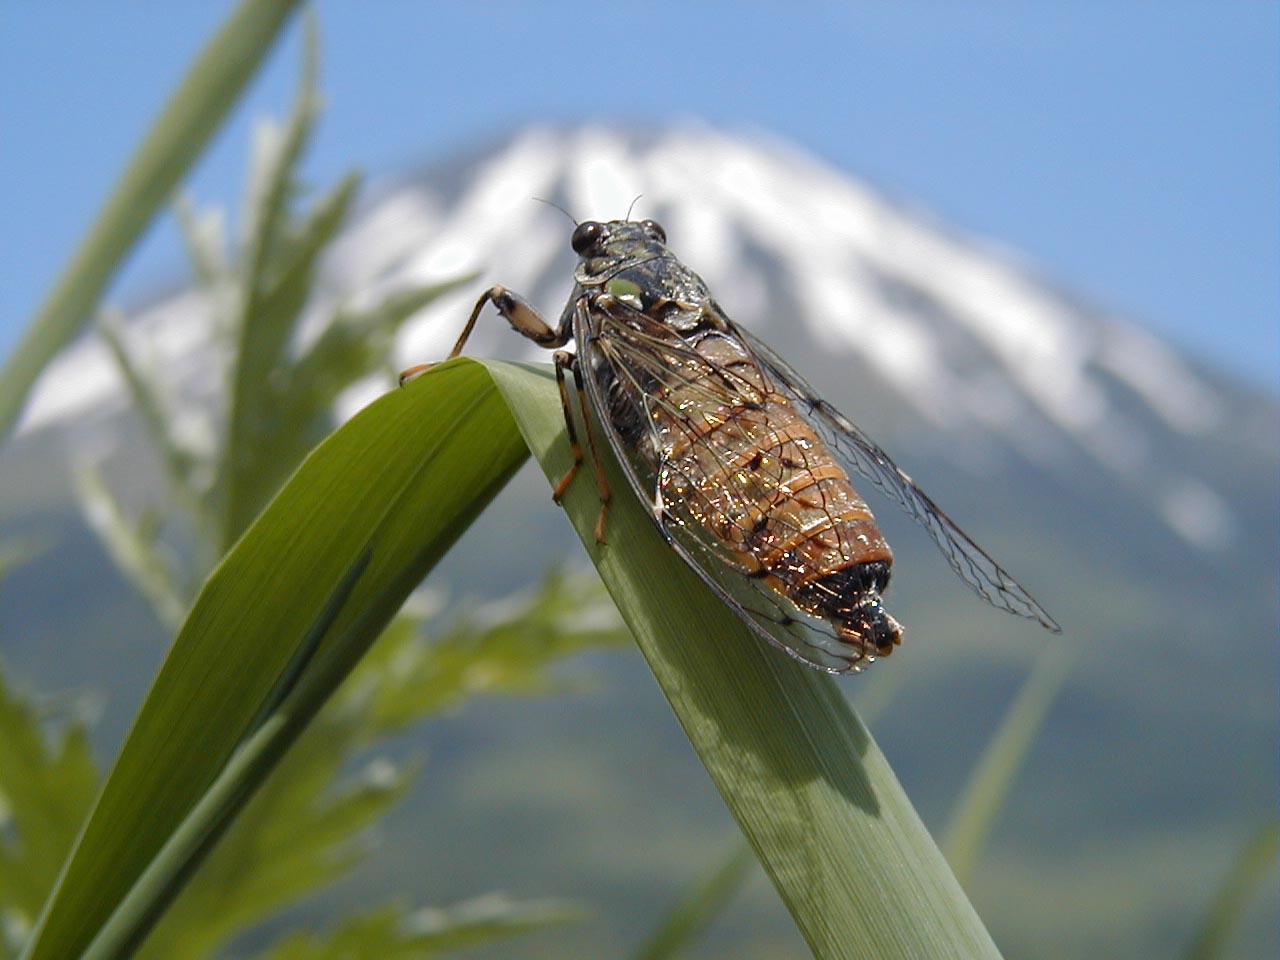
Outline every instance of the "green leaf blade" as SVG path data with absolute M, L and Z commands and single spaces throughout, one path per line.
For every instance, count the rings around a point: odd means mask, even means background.
M 208 787 L 256 721 L 316 619 L 361 556 L 369 558 L 327 635 L 343 638 L 349 649 L 321 648 L 316 658 L 349 669 L 425 574 L 528 455 L 502 399 L 481 366 L 464 362 L 451 364 L 379 399 L 318 448 L 208 580 L 152 689 L 63 876 L 28 954 L 33 960 L 74 955 L 82 950 Z
M 724 909 L 744 884 L 756 860 L 750 847 L 738 840 L 737 845 L 722 859 L 670 913 L 634 955 L 636 960 L 669 960 L 680 955 L 693 945 Z
M 984 751 L 956 805 L 943 842 L 947 858 L 958 878 L 965 882 L 972 876 L 1001 810 L 1031 749 L 1042 730 L 1052 706 L 1070 673 L 1071 659 L 1057 650 L 1050 650 L 1042 658 L 1025 682 Z
M 260 956 L 262 960 L 417 960 L 444 952 L 489 943 L 498 939 L 578 921 L 583 915 L 574 905 L 554 900 L 514 901 L 500 894 L 492 894 L 443 908 L 424 908 L 409 912 L 393 907 L 386 907 L 347 919 L 335 929 L 324 935 L 300 932 L 289 935 Z
M 1185 960 L 1208 960 L 1228 956 L 1227 951 L 1250 904 L 1258 897 L 1265 881 L 1275 875 L 1280 844 L 1280 823 L 1270 820 L 1262 824 L 1237 855 L 1230 869 L 1221 882 L 1184 956 Z
M 999 957 L 998 951 L 880 752 L 831 677 L 797 664 L 758 640 L 666 545 L 645 509 L 633 497 L 607 450 L 603 450 L 613 496 L 604 546 L 595 543 L 593 531 L 600 505 L 593 482 L 579 476 L 564 497 L 564 506 L 691 741 L 816 956 L 898 958 L 937 957 Z M 517 418 L 533 453 L 553 483 L 571 465 L 559 397 L 546 367 L 486 362 Z

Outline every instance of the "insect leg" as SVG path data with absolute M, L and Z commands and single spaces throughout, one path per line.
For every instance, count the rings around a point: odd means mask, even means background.
M 454 346 L 446 358 L 451 359 L 460 355 L 485 304 L 490 301 L 516 332 L 540 345 L 549 349 L 561 347 L 571 338 L 571 332 L 567 326 L 558 331 L 549 326 L 535 308 L 520 296 L 499 285 L 495 285 L 482 293 L 472 310 L 467 322 Z M 399 378 L 401 384 L 430 368 L 434 363 L 414 365 L 402 372 Z
M 582 464 L 583 457 L 573 421 L 564 373 L 566 367 L 572 370 L 588 446 L 591 452 L 601 507 L 595 529 L 595 538 L 598 543 L 605 543 L 604 533 L 611 492 L 606 478 L 587 403 L 585 388 L 577 355 L 558 350 L 554 356 L 557 381 L 560 388 L 562 403 L 575 462 L 557 485 L 552 496 L 558 503 Z
M 576 356 L 566 351 L 557 350 L 553 355 L 555 376 L 561 399 L 562 409 L 573 458 L 573 463 L 559 481 L 553 491 L 553 500 L 558 504 L 583 463 L 582 449 L 579 442 L 570 403 L 568 389 L 564 374 L 565 367 L 573 368 L 576 375 Z
M 451 359 L 459 355 L 474 326 L 480 312 L 486 302 L 491 302 L 517 333 L 548 349 L 561 347 L 570 340 L 571 333 L 567 328 L 558 331 L 549 326 L 536 309 L 523 298 L 499 285 L 495 285 L 481 295 L 476 304 L 463 331 L 447 359 Z

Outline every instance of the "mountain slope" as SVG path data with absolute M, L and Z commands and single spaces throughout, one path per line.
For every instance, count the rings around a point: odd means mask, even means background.
M 1176 532 L 1203 548 L 1229 547 L 1241 521 L 1202 464 L 1160 462 L 1154 451 L 1171 438 L 1202 438 L 1235 429 L 1251 399 L 1237 396 L 1145 331 L 1059 293 L 1014 260 L 902 210 L 845 176 L 779 144 L 747 142 L 706 130 L 681 130 L 642 137 L 590 127 L 570 132 L 536 128 L 461 166 L 466 176 L 429 173 L 402 182 L 371 204 L 334 252 L 331 286 L 358 298 L 412 280 L 432 280 L 474 270 L 527 295 L 554 319 L 570 283 L 569 222 L 531 197 L 542 197 L 583 218 L 618 218 L 636 201 L 637 214 L 661 220 L 678 254 L 703 275 L 730 312 L 779 345 L 803 340 L 828 360 L 812 378 L 836 392 L 852 363 L 887 393 L 882 402 L 901 404 L 935 430 L 980 435 L 1037 462 L 1078 470 L 1080 454 L 1123 486 L 1140 489 Z M 93 408 L 117 392 L 96 348 L 88 345 L 49 373 L 28 412 L 23 429 Z M 139 327 L 166 365 L 197 356 L 206 332 L 184 320 L 200 310 L 185 290 L 145 311 Z M 464 314 L 469 291 L 425 310 L 400 345 L 405 358 L 435 355 Z M 492 320 L 479 331 L 475 349 L 487 351 L 504 331 Z M 188 382 L 196 370 L 177 366 L 175 380 Z

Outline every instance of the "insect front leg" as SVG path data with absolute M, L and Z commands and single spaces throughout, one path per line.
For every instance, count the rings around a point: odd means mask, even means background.
M 535 308 L 522 297 L 499 285 L 495 285 L 481 294 L 472 310 L 467 322 L 446 360 L 460 355 L 485 304 L 491 302 L 516 332 L 542 346 L 549 349 L 561 347 L 571 338 L 571 327 L 566 323 L 562 323 L 559 330 L 552 328 Z M 408 368 L 400 374 L 399 381 L 402 386 L 407 380 L 432 367 L 435 363 L 425 363 Z
M 605 543 L 604 534 L 611 491 L 608 485 L 591 421 L 581 372 L 577 355 L 558 349 L 554 356 L 554 368 L 573 458 L 573 463 L 557 484 L 553 492 L 553 498 L 558 504 L 582 465 L 583 459 L 582 447 L 578 439 L 569 396 L 569 391 L 564 372 L 566 368 L 572 370 L 575 390 L 577 394 L 588 446 L 591 452 L 601 507 L 595 529 L 596 543 Z

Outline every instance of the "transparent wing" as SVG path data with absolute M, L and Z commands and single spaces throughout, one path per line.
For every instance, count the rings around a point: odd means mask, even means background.
M 978 595 L 997 608 L 1036 621 L 1052 632 L 1061 633 L 1059 625 L 1026 590 L 946 515 L 927 494 L 851 421 L 823 399 L 787 364 L 759 339 L 725 319 L 748 346 L 772 381 L 773 387 L 809 412 L 822 437 L 850 469 L 869 480 L 929 532 L 953 569 Z
M 733 433 L 718 430 L 704 436 L 699 427 L 700 418 L 716 416 L 716 411 L 740 406 L 759 389 L 734 371 L 721 368 L 694 351 L 668 328 L 657 321 L 644 322 L 640 313 L 623 325 L 605 316 L 588 316 L 580 305 L 577 325 L 586 336 L 575 336 L 583 356 L 586 389 L 608 441 L 638 497 L 649 506 L 656 525 L 675 551 L 753 631 L 791 656 L 827 673 L 859 672 L 875 659 L 869 652 L 840 639 L 832 623 L 801 610 L 789 598 L 760 579 L 751 578 L 738 556 L 709 530 L 702 516 L 706 489 L 699 490 L 699 477 L 672 477 L 672 463 L 661 454 L 666 440 L 654 423 L 658 418 L 699 438 L 699 454 L 710 470 L 729 469 L 752 445 L 763 443 L 771 428 L 764 415 L 738 416 Z M 718 489 L 716 509 L 731 514 L 736 509 L 746 513 L 756 504 L 725 502 L 733 493 Z M 668 498 L 663 491 L 686 480 L 690 495 Z M 616 424 L 632 416 L 636 431 L 624 433 Z M 678 408 L 665 398 L 677 393 L 685 403 Z M 658 406 L 666 416 L 654 418 Z

